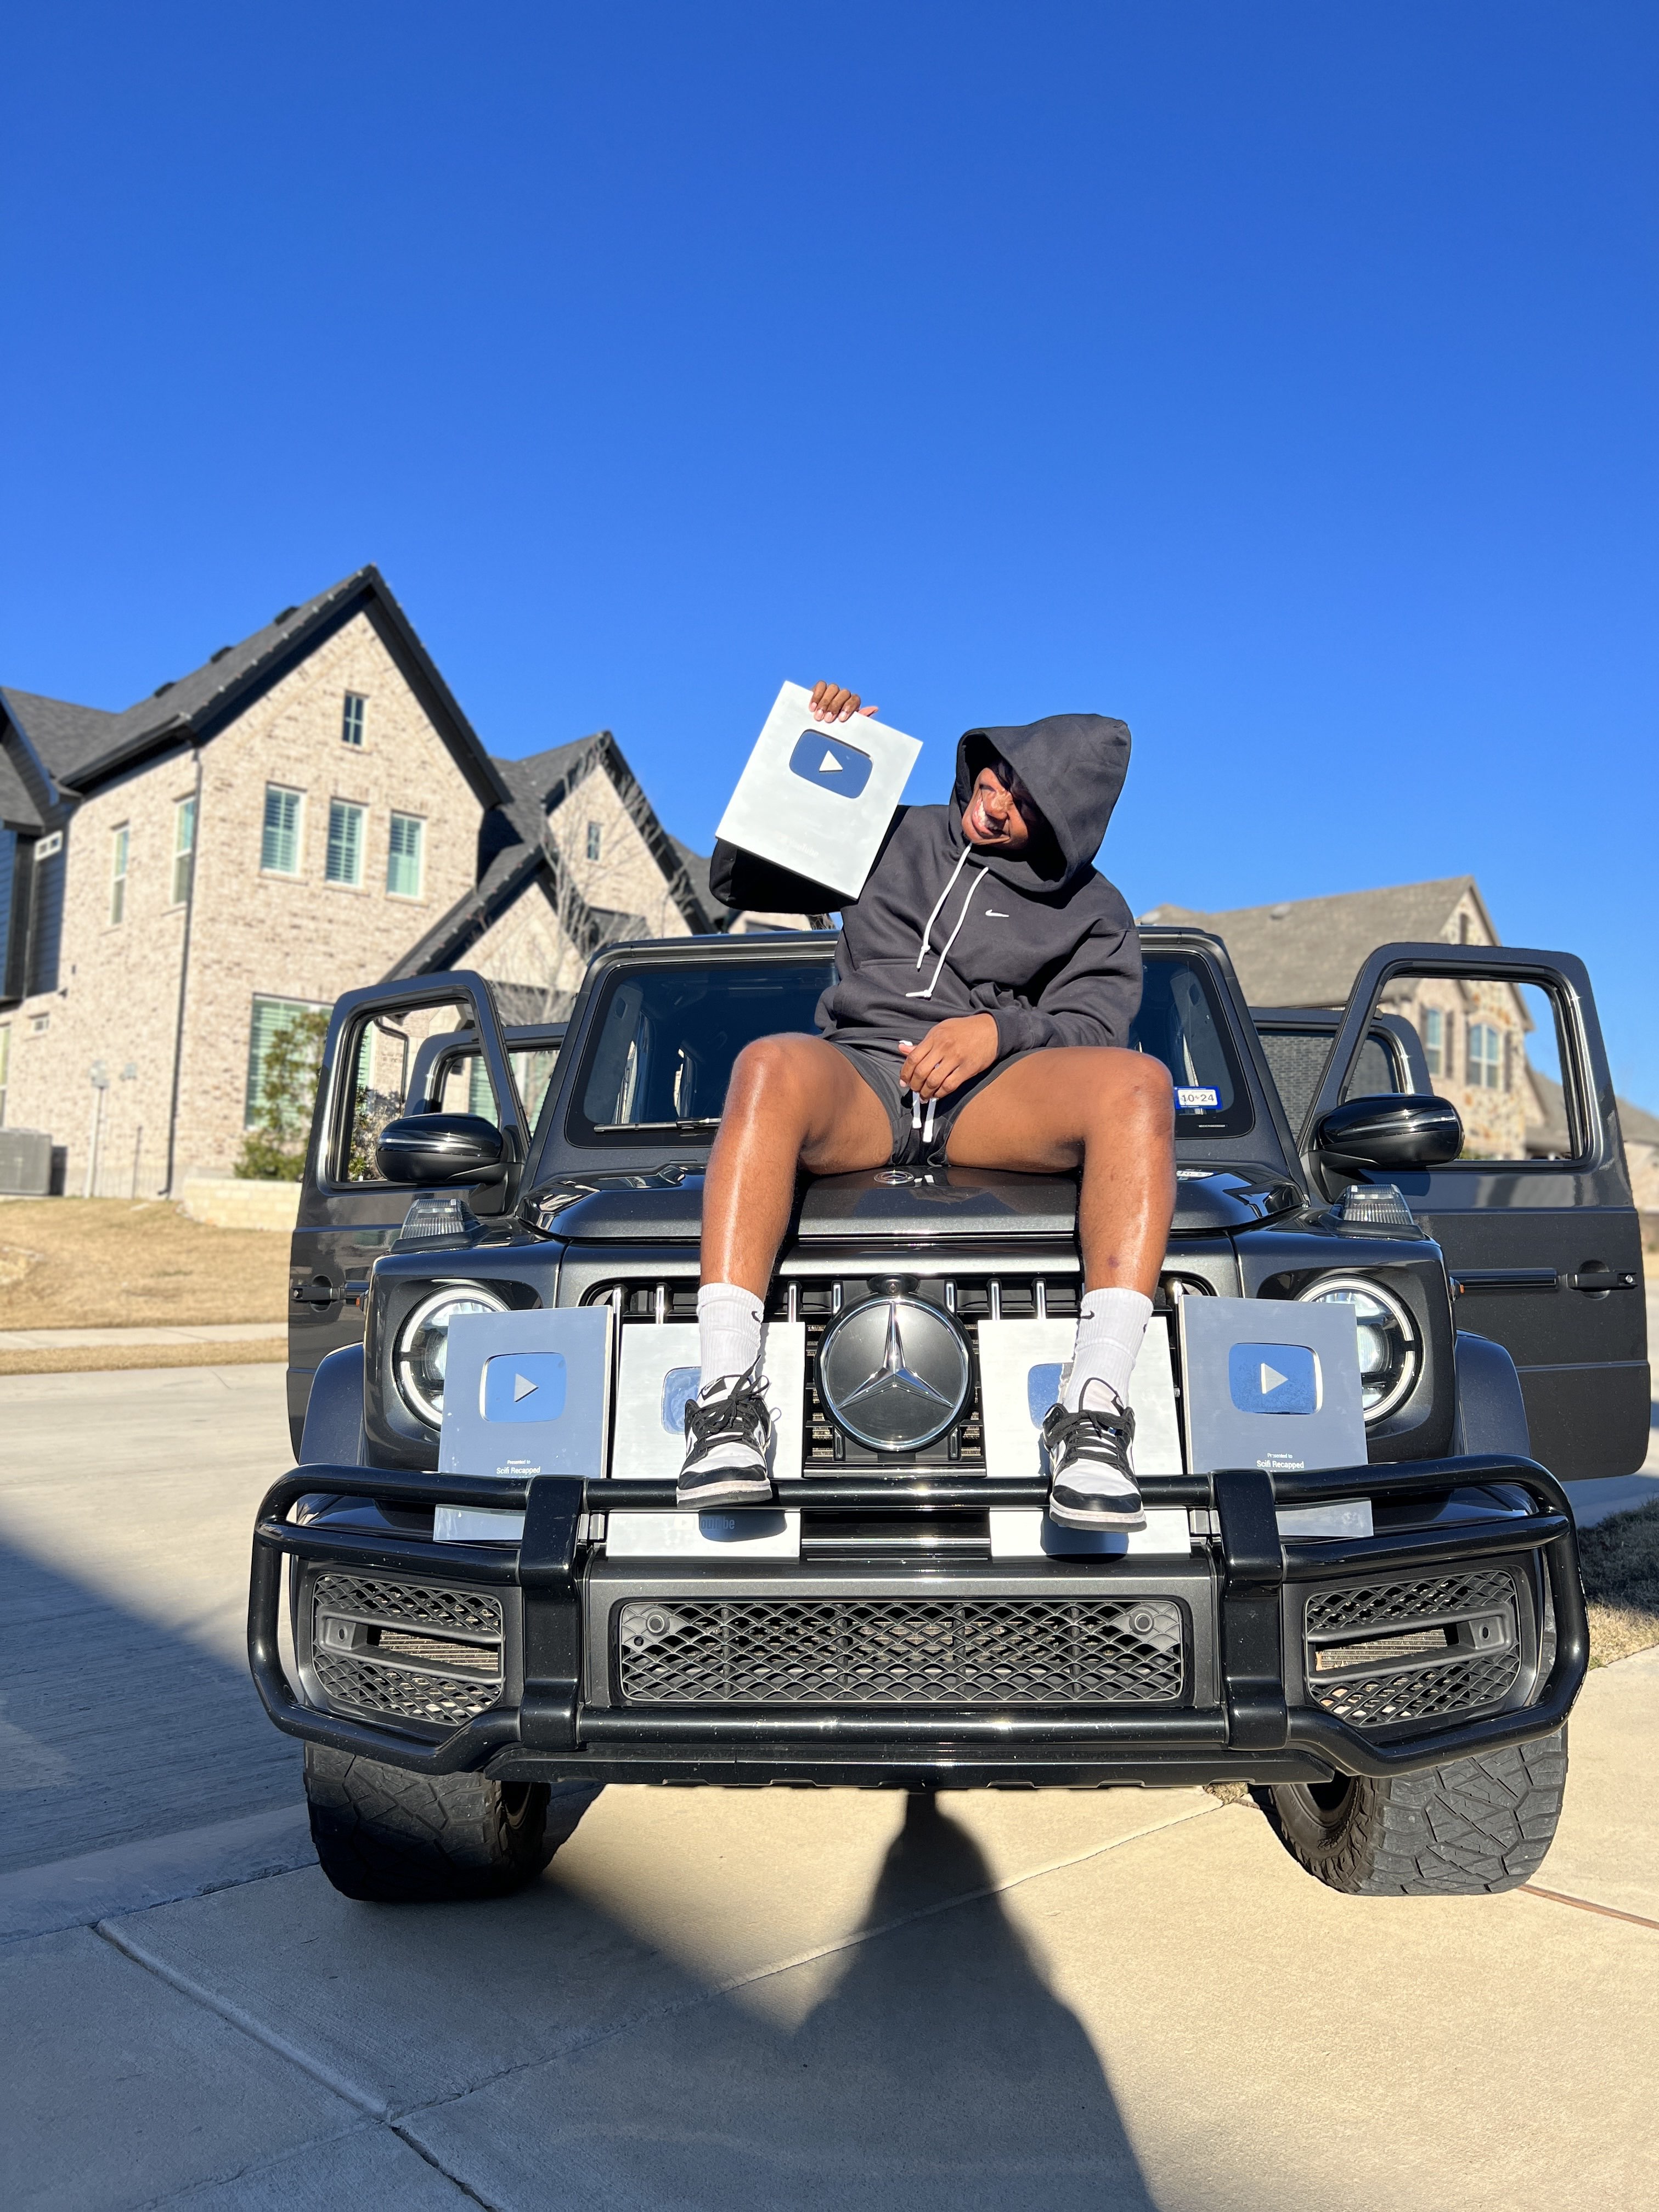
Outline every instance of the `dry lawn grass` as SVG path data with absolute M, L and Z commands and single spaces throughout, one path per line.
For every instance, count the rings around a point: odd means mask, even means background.
M 1578 1541 L 1589 1621 L 1592 1667 L 1604 1665 L 1659 1644 L 1659 1499 L 1579 1532 Z
M 230 1364 L 286 1362 L 286 1335 L 273 1334 L 270 1338 L 240 1342 L 118 1346 L 95 1348 L 50 1348 L 27 1352 L 0 1350 L 0 1376 L 75 1372 L 106 1372 L 118 1370 L 172 1368 L 216 1368 Z
M 62 1199 L 0 1204 L 0 1329 L 189 1325 L 286 1320 L 289 1237 L 277 1232 L 211 1228 L 188 1219 L 172 1202 Z M 211 1364 L 214 1355 L 203 1346 L 195 1364 Z

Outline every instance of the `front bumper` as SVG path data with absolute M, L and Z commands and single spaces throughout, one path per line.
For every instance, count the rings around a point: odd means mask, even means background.
M 837 1569 L 735 1567 L 714 1578 L 663 1569 L 620 1576 L 595 1540 L 607 1509 L 665 1510 L 672 1486 L 546 1477 L 516 1481 L 333 1465 L 296 1468 L 267 1494 L 255 1528 L 249 1619 L 250 1666 L 266 1711 L 284 1731 L 342 1751 L 430 1773 L 477 1770 L 500 1780 L 977 1787 L 1173 1784 L 1226 1778 L 1271 1783 L 1410 1771 L 1553 1733 L 1566 1718 L 1588 1665 L 1588 1637 L 1570 1507 L 1556 1480 L 1531 1461 L 1488 1455 L 1297 1475 L 1249 1470 L 1143 1480 L 1146 1503 L 1206 1515 L 1213 1534 L 1188 1557 Z M 629 1701 L 607 1656 L 624 1597 L 673 1606 L 690 1586 L 725 1620 L 743 1610 L 789 1620 L 854 1599 L 861 1617 L 888 1605 L 972 1623 L 975 1607 L 1110 1610 L 1112 1619 L 1180 1623 L 1180 1694 L 1143 1685 L 1131 1696 L 1042 1691 L 945 1705 L 839 1697 L 832 1703 Z M 349 1657 L 351 1592 L 417 1588 L 447 1608 L 439 1636 L 481 1638 L 478 1622 L 499 1624 L 469 1710 L 449 1726 L 439 1698 L 424 1721 L 366 1713 L 327 1688 L 329 1652 L 312 1636 L 319 1581 L 346 1593 L 325 1626 Z M 781 1483 L 781 1504 L 855 1515 L 1043 1504 L 1039 1484 L 925 1477 Z M 1467 1620 L 1418 1632 L 1417 1644 L 1444 1638 L 1425 1680 L 1446 1686 L 1446 1710 L 1395 1711 L 1367 1653 L 1395 1646 L 1364 1639 L 1378 1591 L 1409 1592 L 1425 1619 L 1457 1601 Z M 1277 1510 L 1364 1498 L 1397 1507 L 1470 1491 L 1492 1501 L 1489 1515 L 1346 1540 L 1282 1540 Z M 421 1513 L 442 1502 L 523 1514 L 523 1535 L 515 1544 L 436 1544 L 418 1530 Z M 277 1636 L 285 1559 L 295 1579 L 299 1686 L 283 1668 Z M 1501 1683 L 1485 1711 L 1458 1711 L 1449 1686 L 1484 1680 Z M 321 1495 L 340 1503 L 307 1522 L 289 1518 L 296 1500 Z M 1507 1659 L 1459 1653 L 1470 1633 L 1496 1638 Z M 351 1527 L 340 1515 L 354 1501 L 374 1501 L 378 1525 Z M 1480 1611 L 1480 1591 L 1508 1590 L 1504 1608 Z M 400 1651 L 428 1650 L 419 1632 L 393 1638 Z M 1340 1624 L 1328 1650 L 1316 1623 Z

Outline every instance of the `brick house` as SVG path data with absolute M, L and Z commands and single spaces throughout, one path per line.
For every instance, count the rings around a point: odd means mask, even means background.
M 509 1019 L 544 1018 L 563 1008 L 593 947 L 622 934 L 682 934 L 744 923 L 707 905 L 707 866 L 667 837 L 608 732 L 519 762 L 489 757 L 383 580 L 370 566 L 118 714 L 0 688 L 0 1123 L 47 1130 L 64 1152 L 64 1188 L 127 1195 L 175 1189 L 187 1171 L 228 1171 L 258 1106 L 263 1056 L 271 1036 L 296 1008 L 328 1006 L 344 989 L 464 963 L 501 985 Z
M 1501 942 L 1473 876 L 1212 913 L 1164 904 L 1141 915 L 1143 922 L 1183 922 L 1208 929 L 1225 940 L 1249 1002 L 1255 1006 L 1328 1007 L 1343 1005 L 1364 958 L 1381 944 L 1397 941 L 1498 944 Z M 1384 994 L 1383 1006 L 1416 1027 L 1435 1090 L 1458 1106 L 1471 1153 L 1497 1158 L 1555 1156 L 1568 1149 L 1560 1086 L 1528 1060 L 1526 1041 L 1535 1023 L 1523 995 L 1511 985 L 1403 976 Z M 1638 1206 L 1646 1212 L 1659 1208 L 1659 1121 L 1638 1106 L 1620 1100 L 1620 1122 Z

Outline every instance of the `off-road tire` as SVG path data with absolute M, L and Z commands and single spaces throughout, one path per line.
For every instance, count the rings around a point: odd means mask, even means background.
M 358 1901 L 392 1903 L 445 1902 L 501 1897 L 535 1878 L 570 1832 L 596 1792 L 561 1790 L 550 1815 L 550 1787 L 544 1784 L 501 1784 L 471 1774 L 428 1776 L 308 1743 L 305 1748 L 305 1778 L 312 1835 L 322 1869 L 337 1891 Z
M 1334 1889 L 1368 1896 L 1491 1894 L 1516 1887 L 1535 1874 L 1550 1847 L 1560 1814 L 1568 1766 L 1565 1727 L 1547 1737 L 1422 1771 L 1383 1778 L 1358 1778 L 1323 1786 L 1279 1785 L 1257 1794 L 1285 1847 L 1304 1869 Z

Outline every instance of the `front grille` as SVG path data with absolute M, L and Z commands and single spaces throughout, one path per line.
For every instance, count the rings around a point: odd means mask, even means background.
M 1519 1670 L 1520 1653 L 1512 1646 L 1506 1650 L 1480 1655 L 1446 1664 L 1407 1669 L 1370 1679 L 1323 1681 L 1310 1686 L 1314 1703 L 1334 1717 L 1358 1728 L 1429 1719 L 1499 1702 L 1509 1693 Z
M 761 1705 L 1175 1704 L 1186 1692 L 1184 1615 L 1175 1600 L 1115 1601 L 1006 1598 L 720 1600 L 668 1597 L 621 1605 L 616 1615 L 616 1686 L 623 1701 L 635 1704 Z
M 310 1665 L 317 1686 L 330 1706 L 430 1726 L 456 1727 L 497 1702 L 503 1686 L 503 1609 L 500 1599 L 487 1593 L 392 1581 L 332 1571 L 319 1574 L 312 1589 Z
M 1453 1571 L 1438 1577 L 1321 1591 L 1307 1599 L 1305 1613 L 1307 1693 L 1315 1706 L 1362 1729 L 1431 1719 L 1502 1703 L 1514 1689 L 1522 1665 L 1518 1595 L 1513 1575 L 1500 1569 Z
M 497 1681 L 462 1682 L 410 1673 L 353 1656 L 331 1654 L 319 1649 L 313 1653 L 313 1667 L 318 1680 L 331 1704 L 350 1707 L 379 1717 L 458 1726 L 495 1704 L 501 1688 Z
M 936 1467 L 969 1474 L 983 1471 L 985 1462 L 979 1383 L 978 1322 L 982 1318 L 1076 1317 L 1079 1282 L 1075 1274 L 940 1277 L 917 1276 L 916 1294 L 956 1315 L 969 1343 L 973 1381 L 963 1418 L 948 1433 L 917 1452 L 897 1455 L 879 1453 L 841 1433 L 830 1420 L 817 1389 L 817 1358 L 821 1339 L 836 1314 L 870 1297 L 890 1273 L 775 1283 L 768 1306 L 768 1319 L 800 1321 L 806 1329 L 802 1443 L 803 1472 L 811 1475 L 837 1468 L 872 1472 Z M 624 1326 L 696 1319 L 696 1282 L 690 1279 L 601 1283 L 583 1294 L 586 1304 L 613 1303 Z
M 1311 1598 L 1307 1605 L 1306 1630 L 1310 1638 L 1328 1637 L 1389 1622 L 1419 1622 L 1446 1616 L 1457 1616 L 1514 1606 L 1514 1585 L 1506 1571 L 1472 1571 L 1437 1578 L 1324 1591 Z
M 362 1614 L 414 1624 L 430 1629 L 456 1629 L 498 1637 L 501 1634 L 501 1607 L 498 1599 L 483 1593 L 372 1579 L 331 1571 L 319 1577 L 315 1588 L 318 1609 L 344 1614 Z

